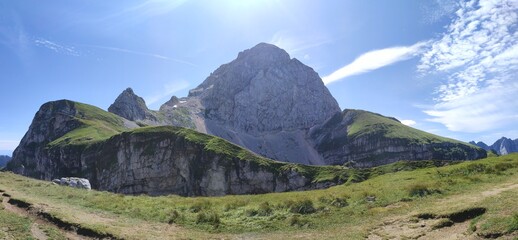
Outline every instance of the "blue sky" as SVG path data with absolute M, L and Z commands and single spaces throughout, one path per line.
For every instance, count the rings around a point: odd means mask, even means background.
M 298 0 L 266 1 L 243 0 L 214 1 L 134 0 L 130 1 L 48 0 L 0 1 L 0 112 L 0 154 L 11 154 L 28 128 L 35 113 L 41 104 L 52 100 L 69 99 L 107 108 L 127 86 L 144 98 L 151 109 L 156 109 L 173 95 L 186 96 L 189 89 L 194 88 L 219 66 L 234 59 L 239 52 L 262 42 L 274 43 L 318 72 L 342 108 L 363 109 L 395 117 L 416 128 L 465 141 L 482 140 L 491 143 L 502 136 L 518 138 L 518 100 L 518 0 L 458 1 L 447 0 L 427 1 L 347 1 L 343 0 L 313 1 Z

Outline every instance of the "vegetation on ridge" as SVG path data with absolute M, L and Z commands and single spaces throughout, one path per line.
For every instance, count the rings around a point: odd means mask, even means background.
M 54 147 L 52 146 L 77 145 L 88 144 L 104 140 L 114 135 L 129 129 L 125 127 L 122 118 L 112 113 L 103 110 L 97 107 L 90 105 L 77 102 L 72 102 L 77 111 L 75 119 L 80 122 L 80 127 L 77 128 L 50 143 L 49 146 Z

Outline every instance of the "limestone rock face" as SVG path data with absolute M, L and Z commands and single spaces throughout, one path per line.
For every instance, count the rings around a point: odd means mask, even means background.
M 108 109 L 109 112 L 113 113 L 132 121 L 139 121 L 146 120 L 152 122 L 156 122 L 158 119 L 147 107 L 144 100 L 140 97 L 135 94 L 131 88 L 128 88 L 120 94 L 112 105 Z
M 62 177 L 64 178 L 56 179 L 52 180 L 52 182 L 57 184 L 60 185 L 72 187 L 77 188 L 90 190 L 91 189 L 91 185 L 88 179 L 72 177 Z
M 200 86 L 190 91 L 190 96 L 198 96 L 203 104 L 206 119 L 234 130 L 257 136 L 267 132 L 307 129 L 326 120 L 334 114 L 341 111 L 336 101 L 331 95 L 316 72 L 296 59 L 292 59 L 285 51 L 271 44 L 261 43 L 251 49 L 241 52 L 235 60 L 218 68 Z

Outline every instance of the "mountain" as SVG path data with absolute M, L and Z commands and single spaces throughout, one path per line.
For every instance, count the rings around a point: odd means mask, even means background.
M 316 72 L 296 59 L 290 57 L 287 52 L 271 44 L 261 43 L 252 48 L 239 53 L 236 59 L 219 67 L 198 86 L 190 91 L 188 97 L 180 98 L 174 96 L 154 113 L 155 118 L 139 118 L 140 122 L 152 125 L 171 125 L 191 128 L 203 133 L 214 135 L 246 148 L 265 157 L 281 161 L 315 165 L 343 164 L 348 163 L 358 166 L 375 166 L 401 160 L 417 160 L 434 158 L 453 160 L 475 159 L 487 156 L 484 152 L 467 144 L 433 135 L 424 133 L 401 124 L 397 120 L 386 123 L 385 118 L 373 118 L 372 124 L 364 124 L 360 122 L 371 118 L 352 117 L 356 112 L 351 110 L 341 111 L 336 101 L 325 86 Z M 355 129 L 360 132 L 368 131 L 369 134 L 356 137 L 347 126 L 358 126 L 366 129 Z M 401 132 L 401 136 L 383 134 L 387 132 Z M 125 118 L 125 114 L 109 110 Z M 145 105 L 132 103 L 134 106 Z M 162 119 L 158 124 L 155 119 Z M 379 125 L 383 127 L 371 128 Z M 332 144 L 327 143 L 332 139 Z
M 518 152 L 518 139 L 513 140 L 509 138 L 503 137 L 502 137 L 490 146 L 482 142 L 475 143 L 474 141 L 470 142 L 470 143 L 478 146 L 486 150 L 493 150 L 499 155 L 506 155 L 514 152 Z
M 370 167 L 382 165 L 402 160 L 421 160 L 432 159 L 455 160 L 477 159 L 487 156 L 484 150 L 459 141 L 442 137 L 412 128 L 400 123 L 397 119 L 366 111 L 345 109 L 342 113 L 336 115 L 324 123 L 311 128 L 309 134 L 315 143 L 315 149 L 331 164 L 341 164 L 345 163 L 358 167 Z
M 0 155 L 0 168 L 1 168 L 5 167 L 10 160 L 11 160 L 11 157 L 9 156 L 4 155 Z
M 37 113 L 28 131 L 13 155 L 13 159 L 6 167 L 15 173 L 46 180 L 67 176 L 74 176 L 88 178 L 95 189 L 130 194 L 146 194 L 153 195 L 176 194 L 186 196 L 213 196 L 231 194 L 250 194 L 321 188 L 341 183 L 348 176 L 345 168 L 335 166 L 319 167 L 278 162 L 258 156 L 238 146 L 219 138 L 183 128 L 169 126 L 151 127 L 141 127 L 123 118 L 90 105 L 64 100 L 44 104 Z
M 148 109 L 143 99 L 130 88 L 123 91 L 106 111 L 90 105 L 64 100 L 45 103 L 40 107 L 7 168 L 16 173 L 47 180 L 63 177 L 87 177 L 95 189 L 132 194 L 146 193 L 151 195 L 176 194 L 187 196 L 261 193 L 319 188 L 341 183 L 346 179 L 347 169 L 339 166 L 320 167 L 300 165 L 345 165 L 355 167 L 371 167 L 403 160 L 468 160 L 486 157 L 486 151 L 469 144 L 431 134 L 403 125 L 396 119 L 361 110 L 341 110 L 316 72 L 296 59 L 292 59 L 285 51 L 273 45 L 262 43 L 238 54 L 236 59 L 219 67 L 186 97 L 179 98 L 174 96 L 156 111 Z

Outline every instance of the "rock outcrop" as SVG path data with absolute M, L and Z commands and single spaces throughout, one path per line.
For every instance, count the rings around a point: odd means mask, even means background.
M 117 98 L 113 104 L 109 106 L 108 111 L 131 121 L 140 122 L 156 125 L 160 124 L 156 114 L 149 110 L 146 105 L 144 99 L 136 95 L 131 88 L 126 88 Z
M 52 182 L 59 185 L 67 186 L 81 189 L 85 189 L 89 190 L 91 189 L 91 185 L 88 179 L 83 178 L 69 177 L 62 177 L 64 178 L 57 179 L 53 179 Z

